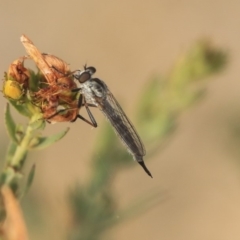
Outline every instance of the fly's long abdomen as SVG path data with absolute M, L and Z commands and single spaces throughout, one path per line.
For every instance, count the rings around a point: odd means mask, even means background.
M 134 158 L 143 168 L 148 175 L 152 177 L 151 173 L 150 172 L 145 165 L 143 159 L 144 154 L 145 156 L 145 150 L 140 138 L 137 133 L 130 121 L 126 116 L 122 109 L 118 103 L 112 95 L 109 95 L 102 103 L 102 107 L 101 109 L 107 118 L 122 141 L 125 146 L 127 147 L 128 151 L 132 154 Z
M 108 101 L 104 101 L 104 107 L 102 110 L 105 115 L 120 137 L 123 142 L 128 148 L 129 152 L 133 155 L 138 155 L 143 156 L 144 154 L 139 147 L 136 142 L 133 135 L 132 134 L 132 130 L 126 122 L 124 122 L 121 116 L 121 113 L 118 112 L 118 110 L 112 108 L 112 106 Z

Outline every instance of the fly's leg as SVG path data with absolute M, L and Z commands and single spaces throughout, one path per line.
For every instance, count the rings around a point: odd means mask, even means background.
M 85 107 L 89 117 L 92 123 L 95 128 L 97 127 L 97 123 L 90 110 L 88 106 L 89 105 L 85 103 Z
M 84 105 L 88 114 L 89 117 L 91 121 L 91 125 L 96 128 L 97 127 L 97 123 L 90 110 L 88 107 L 88 105 L 83 97 L 83 95 L 81 94 L 78 101 L 78 108 L 82 108 L 80 107 Z M 82 116 L 78 114 L 77 117 L 71 122 L 76 121 L 77 118 L 79 118 L 83 120 L 83 121 L 87 120 L 84 118 L 84 120 Z M 84 104 L 83 102 L 84 100 Z
M 81 88 L 75 88 L 70 91 L 72 92 L 77 92 L 81 91 Z
M 79 114 L 72 120 L 71 121 L 71 122 L 75 122 L 78 118 L 82 120 L 87 123 L 93 127 L 97 128 L 95 127 L 97 127 L 95 119 L 94 118 L 94 122 L 91 122 Z M 50 116 L 46 119 L 47 121 L 56 116 L 64 112 L 68 111 L 75 110 L 75 108 L 70 108 L 66 109 L 62 109 L 58 111 L 52 115 Z M 90 120 L 92 121 L 92 119 Z
M 50 120 L 54 117 L 61 114 L 62 113 L 67 111 L 74 110 L 74 108 L 66 108 L 68 109 L 63 109 L 59 110 L 47 118 L 46 119 L 46 120 Z
M 75 122 L 78 118 L 82 120 L 90 125 L 95 128 L 97 127 L 97 124 L 94 118 L 93 117 L 94 121 L 94 122 L 91 122 L 89 121 L 79 114 L 78 114 L 75 119 L 71 120 L 71 122 Z M 92 121 L 92 119 L 90 120 Z
M 89 104 L 88 102 L 87 106 L 90 107 L 95 107 L 96 109 L 97 106 L 93 104 Z M 83 106 L 85 106 L 85 104 L 80 105 Z

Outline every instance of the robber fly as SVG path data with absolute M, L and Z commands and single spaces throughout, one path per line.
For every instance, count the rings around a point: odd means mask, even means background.
M 71 90 L 75 92 L 79 91 L 83 96 L 83 104 L 88 112 L 89 112 L 88 106 L 94 106 L 99 108 L 110 122 L 117 134 L 120 138 L 123 143 L 127 148 L 127 149 L 133 157 L 142 167 L 149 176 L 152 177 L 150 172 L 144 164 L 143 157 L 146 153 L 144 146 L 141 140 L 134 127 L 111 92 L 103 81 L 97 78 L 92 78 L 92 76 L 97 70 L 93 67 L 87 67 L 85 66 L 83 71 L 78 70 L 73 73 L 74 78 L 77 79 L 81 87 Z M 92 115 L 89 115 L 91 119 Z

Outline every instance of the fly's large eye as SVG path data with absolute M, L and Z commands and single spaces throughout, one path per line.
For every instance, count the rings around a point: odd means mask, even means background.
M 88 67 L 84 66 L 84 71 L 77 70 L 73 75 L 80 83 L 83 83 L 90 79 L 91 79 L 91 77 L 96 71 L 97 70 L 93 67 Z
M 78 79 L 80 83 L 83 83 L 91 78 L 91 74 L 89 72 L 85 71 L 82 73 L 81 74 Z

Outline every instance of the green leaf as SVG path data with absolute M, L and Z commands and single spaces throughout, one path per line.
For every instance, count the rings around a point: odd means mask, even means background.
M 10 107 L 8 103 L 7 104 L 5 114 L 5 124 L 7 128 L 7 131 L 10 137 L 13 142 L 18 143 L 18 141 L 16 135 L 16 130 L 17 128 L 15 123 L 11 115 L 10 111 Z
M 6 158 L 7 163 L 10 163 L 15 153 L 17 146 L 17 144 L 13 142 L 10 142 L 7 153 Z
M 49 146 L 63 138 L 67 133 L 69 130 L 69 128 L 67 128 L 67 129 L 61 132 L 51 136 L 47 137 L 38 137 L 34 138 L 32 142 L 31 143 L 29 148 L 33 150 L 38 150 L 43 149 Z
M 26 185 L 21 195 L 22 198 L 29 190 L 32 184 L 34 178 L 35 172 L 36 167 L 35 164 L 34 164 L 31 169 L 28 176 L 27 180 Z

